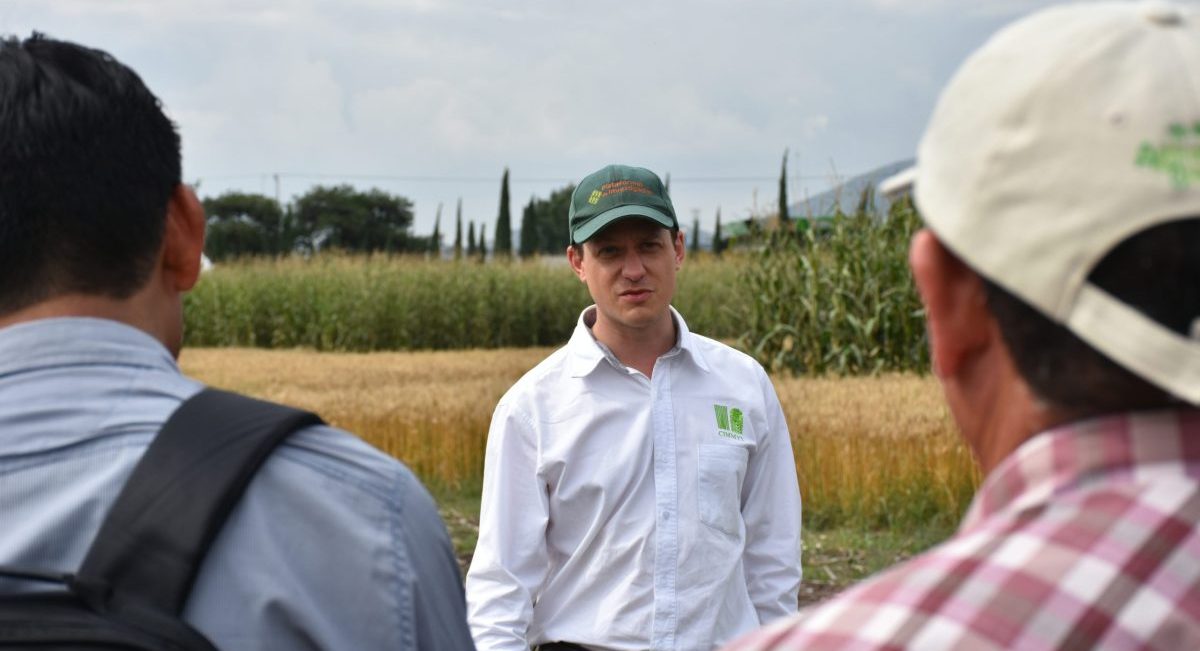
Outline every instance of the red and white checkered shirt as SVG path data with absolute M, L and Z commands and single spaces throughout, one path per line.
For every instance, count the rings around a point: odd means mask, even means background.
M 1026 442 L 987 477 L 956 536 L 932 550 L 855 587 L 827 603 L 779 621 L 728 646 L 726 650 L 867 649 L 1200 649 L 1200 411 L 1183 410 L 1123 415 L 1076 423 L 1040 434 Z

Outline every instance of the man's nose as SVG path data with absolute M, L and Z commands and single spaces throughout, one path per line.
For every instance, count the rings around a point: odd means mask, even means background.
M 637 251 L 631 251 L 625 255 L 623 263 L 623 275 L 630 280 L 640 280 L 645 274 L 645 267 L 640 255 Z

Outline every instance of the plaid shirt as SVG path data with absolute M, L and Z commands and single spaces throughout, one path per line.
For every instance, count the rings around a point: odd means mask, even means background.
M 1025 443 L 988 476 L 957 534 L 944 544 L 850 590 L 827 603 L 779 621 L 730 645 L 727 650 L 865 649 L 1200 649 L 1200 411 L 1183 410 L 1115 416 L 1077 423 L 1040 434 Z

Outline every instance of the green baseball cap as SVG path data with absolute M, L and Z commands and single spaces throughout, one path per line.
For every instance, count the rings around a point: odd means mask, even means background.
M 569 229 L 572 244 L 581 244 L 615 221 L 633 217 L 649 219 L 669 229 L 679 227 L 670 198 L 658 176 L 645 168 L 617 165 L 609 165 L 587 176 L 578 184 L 573 193 L 569 213 Z

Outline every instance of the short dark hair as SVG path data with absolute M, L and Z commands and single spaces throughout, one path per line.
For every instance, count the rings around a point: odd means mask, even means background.
M 169 197 L 181 179 L 180 138 L 160 103 L 134 72 L 103 51 L 34 34 L 30 38 L 0 37 L 0 261 L 0 316 L 56 296 L 75 293 L 126 298 L 146 283 L 162 240 Z
M 988 305 L 1018 370 L 1035 394 L 1053 407 L 1086 417 L 1108 413 L 1168 407 L 1181 402 L 1164 390 L 1134 374 L 1091 347 L 1067 329 L 985 278 Z M 1088 281 L 1171 330 L 1187 338 L 1196 319 L 1200 319 L 1200 217 L 1165 223 L 1137 234 L 1114 248 L 1089 274 Z

